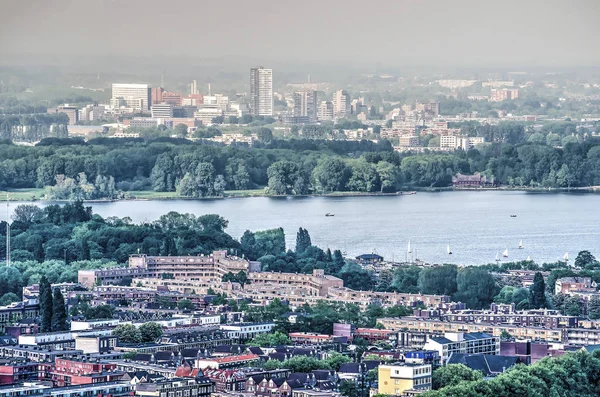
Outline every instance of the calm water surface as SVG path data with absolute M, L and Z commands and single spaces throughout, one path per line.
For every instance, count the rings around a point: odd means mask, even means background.
M 524 260 L 529 256 L 537 262 L 559 260 L 567 251 L 572 261 L 580 250 L 587 249 L 600 256 L 600 194 L 555 193 L 551 194 L 495 191 L 477 192 L 461 191 L 457 192 L 423 193 L 409 196 L 318 197 L 288 198 L 243 198 L 220 200 L 126 201 L 91 204 L 94 212 L 104 216 L 130 217 L 135 222 L 152 221 L 168 211 L 174 211 L 199 215 L 216 213 L 229 220 L 228 232 L 237 239 L 248 229 L 254 231 L 283 226 L 286 233 L 287 246 L 293 248 L 297 229 L 303 227 L 309 230 L 313 243 L 323 248 L 341 249 L 351 256 L 374 252 L 388 259 L 403 260 L 410 255 L 431 263 L 453 263 L 470 265 L 493 262 L 497 254 L 508 248 L 509 260 Z M 407 255 L 407 245 L 410 239 L 413 253 Z M 327 212 L 335 213 L 335 217 L 324 217 Z M 448 244 L 451 248 L 453 255 L 446 254 Z M 517 249 L 521 239 L 525 248 Z M 0 219 L 7 218 L 3 212 Z

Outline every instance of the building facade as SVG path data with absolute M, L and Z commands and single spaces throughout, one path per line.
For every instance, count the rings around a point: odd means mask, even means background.
M 250 70 L 250 110 L 252 115 L 269 117 L 273 116 L 273 74 L 272 69 L 267 69 L 261 66 Z
M 112 83 L 112 94 L 111 101 L 116 100 L 120 105 L 119 100 L 125 101 L 124 102 L 125 107 L 141 111 L 149 111 L 152 104 L 152 88 L 147 84 L 130 84 Z
M 401 363 L 403 364 L 381 365 L 378 368 L 378 393 L 388 395 L 401 395 L 408 390 L 415 390 L 422 391 L 431 390 L 432 378 L 432 368 L 431 364 L 421 364 Z
M 309 122 L 316 122 L 318 117 L 318 112 L 317 91 L 296 91 L 293 96 L 294 104 L 293 117 L 307 117 Z

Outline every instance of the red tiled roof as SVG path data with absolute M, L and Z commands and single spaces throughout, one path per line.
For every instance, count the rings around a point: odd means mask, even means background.
M 248 354 L 244 355 L 239 355 L 220 357 L 214 359 L 213 361 L 217 361 L 216 362 L 221 364 L 234 362 L 258 360 L 259 356 L 255 354 Z
M 193 368 L 186 366 L 181 366 L 177 368 L 175 375 L 177 377 L 197 377 L 200 372 L 200 370 L 195 368 Z

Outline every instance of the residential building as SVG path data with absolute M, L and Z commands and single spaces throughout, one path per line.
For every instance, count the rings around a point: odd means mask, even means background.
M 233 256 L 227 256 L 227 251 L 214 251 L 212 255 L 189 256 L 158 256 L 136 255 L 130 256 L 128 268 L 117 268 L 90 270 L 82 270 L 78 272 L 78 282 L 90 289 L 95 285 L 119 284 L 125 278 L 161 278 L 164 273 L 172 274 L 175 280 L 185 280 L 201 282 L 208 286 L 212 286 L 216 283 L 220 283 L 222 278 L 226 273 L 252 270 L 251 264 L 246 260 Z
M 183 396 L 188 397 L 210 397 L 215 390 L 214 382 L 207 377 L 203 376 L 199 376 L 194 378 L 175 378 L 159 382 L 145 383 L 139 383 L 136 387 L 135 395 L 139 396 L 156 397 L 179 397 Z
M 239 370 L 231 369 L 213 369 L 207 368 L 204 372 L 205 376 L 215 383 L 215 390 L 218 392 L 244 392 L 246 383 L 248 378 L 245 373 Z
M 337 90 L 333 95 L 333 102 L 332 100 L 334 111 L 334 118 L 343 118 L 351 114 L 351 99 L 349 95 L 346 90 Z
M 439 102 L 435 102 L 423 103 L 417 102 L 414 110 L 423 114 L 423 120 L 431 120 L 437 118 L 439 115 Z
M 498 102 L 508 100 L 513 100 L 519 98 L 519 89 L 513 88 L 501 88 L 503 89 L 492 88 L 489 101 L 494 102 Z
M 131 396 L 133 388 L 131 384 L 123 382 L 114 382 L 98 383 L 65 387 L 53 387 L 47 382 L 27 382 L 26 383 L 0 387 L 0 397 L 34 396 L 35 397 L 66 397 L 99 396 L 122 397 Z
M 161 118 L 161 119 L 174 117 L 173 116 L 173 105 L 169 103 L 163 102 L 164 103 L 153 104 L 151 108 L 151 112 L 152 118 Z
M 459 149 L 467 150 L 485 142 L 484 137 L 472 137 L 452 135 L 440 135 L 440 147 L 444 148 Z
M 75 106 L 70 106 L 67 104 L 59 106 L 58 106 L 56 110 L 56 113 L 65 113 L 69 118 L 69 125 L 76 125 L 79 120 L 79 109 Z
M 445 365 L 450 357 L 455 353 L 470 354 L 500 354 L 500 338 L 484 333 L 445 332 L 444 336 L 430 336 L 424 346 L 424 350 L 432 350 L 438 352 L 441 360 L 441 364 Z
M 333 102 L 329 101 L 322 101 L 319 106 L 318 110 L 317 117 L 319 121 L 325 121 L 332 120 L 334 117 L 334 107 Z
M 400 136 L 399 139 L 399 146 L 406 147 L 412 147 L 419 146 L 420 142 L 420 140 L 419 136 L 413 135 L 409 135 L 411 136 Z
M 220 329 L 226 333 L 229 338 L 233 338 L 242 341 L 251 339 L 260 334 L 266 333 L 270 333 L 275 326 L 275 324 L 271 322 L 265 323 L 252 323 L 230 324 L 224 324 L 220 325 Z
M 556 280 L 555 285 L 555 294 L 570 294 L 576 291 L 585 291 L 596 292 L 596 283 L 592 281 L 591 277 L 565 277 Z
M 75 336 L 75 349 L 80 350 L 87 354 L 100 353 L 106 353 L 114 350 L 117 345 L 118 337 L 111 335 L 106 336 Z
M 114 381 L 118 381 L 123 377 L 125 373 L 121 371 L 116 371 L 116 364 L 113 363 L 103 362 L 98 359 L 87 358 L 57 358 L 54 364 L 54 368 L 51 372 L 51 376 L 55 386 L 59 387 L 75 385 L 79 385 L 97 383 L 102 383 Z
M 383 365 L 379 365 L 378 370 L 378 393 L 389 395 L 401 395 L 408 390 L 415 390 L 422 391 L 431 390 L 432 380 L 432 364 L 400 363 L 399 364 Z
M 242 367 L 246 367 L 254 365 L 259 362 L 260 359 L 258 355 L 254 354 L 245 354 L 243 355 L 231 355 L 222 357 L 204 358 L 199 358 L 195 360 L 194 368 L 195 367 L 203 370 L 208 369 L 218 369 Z
M 587 340 L 594 344 L 600 337 L 600 330 L 591 330 L 575 328 L 559 329 L 550 329 L 542 327 L 528 327 L 517 325 L 478 323 L 452 322 L 435 319 L 430 319 L 414 317 L 403 317 L 399 318 L 378 318 L 377 322 L 382 324 L 387 329 L 398 331 L 423 333 L 429 335 L 442 335 L 447 332 L 459 332 L 468 333 L 475 332 L 484 333 L 498 337 L 505 331 L 515 338 L 536 341 L 543 341 L 551 343 L 562 343 L 585 344 Z M 571 339 L 576 342 L 571 342 Z
M 262 67 L 251 68 L 250 73 L 250 110 L 252 115 L 269 117 L 273 116 L 273 74 L 272 69 L 267 69 L 261 66 Z
M 307 117 L 309 122 L 316 122 L 318 118 L 318 112 L 317 91 L 296 91 L 293 95 L 294 106 L 293 113 L 293 117 Z
M 149 111 L 152 103 L 152 92 L 151 87 L 147 84 L 130 84 L 112 83 L 112 93 L 111 102 L 116 100 L 119 105 L 122 103 L 118 101 L 120 100 L 124 101 L 124 106 L 138 111 Z

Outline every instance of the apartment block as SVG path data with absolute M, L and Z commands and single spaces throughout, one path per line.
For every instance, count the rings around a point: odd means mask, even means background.
M 447 332 L 442 336 L 430 336 L 424 346 L 424 350 L 437 351 L 440 357 L 442 365 L 447 364 L 449 358 L 455 353 L 464 354 L 487 354 L 498 355 L 500 352 L 500 338 L 484 333 L 476 332 L 472 333 L 454 332 Z
M 519 98 L 519 89 L 513 88 L 501 88 L 503 89 L 492 88 L 490 96 L 490 102 L 499 102 L 507 100 L 513 100 Z
M 250 70 L 250 106 L 251 114 L 257 116 L 264 116 L 269 117 L 273 116 L 273 73 L 272 69 L 267 69 L 261 66 Z
M 432 368 L 431 364 L 401 363 L 402 364 L 380 365 L 378 368 L 378 393 L 388 395 L 401 395 L 409 390 L 420 391 L 424 391 L 431 390 L 432 378 Z

